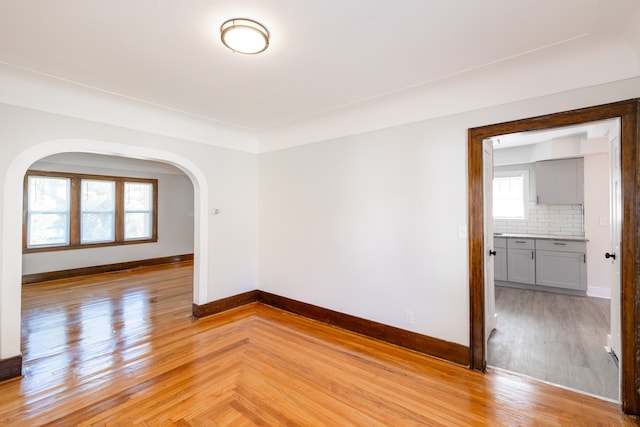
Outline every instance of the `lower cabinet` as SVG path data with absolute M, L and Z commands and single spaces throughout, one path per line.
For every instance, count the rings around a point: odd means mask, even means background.
M 494 274 L 495 280 L 508 283 L 520 284 L 562 289 L 574 291 L 587 292 L 586 243 L 585 241 L 539 239 L 501 238 L 494 238 L 494 248 L 496 255 L 494 261 Z
M 535 284 L 535 275 L 536 271 L 535 262 L 535 244 L 533 239 L 508 239 L 507 244 L 507 281 L 519 283 L 531 284 Z
M 507 281 L 507 243 L 505 238 L 494 238 L 494 249 L 495 253 L 494 262 L 494 279 L 498 281 Z
M 536 284 L 546 286 L 575 290 L 586 291 L 587 287 L 586 248 L 586 243 L 582 242 L 546 241 L 537 241 L 536 252 Z

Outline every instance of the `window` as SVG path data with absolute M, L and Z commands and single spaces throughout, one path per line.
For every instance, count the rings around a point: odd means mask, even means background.
M 124 187 L 124 236 L 125 240 L 142 239 L 147 239 L 151 237 L 153 189 L 152 185 L 148 183 L 143 183 L 125 182 Z
M 23 246 L 25 252 L 33 252 L 152 242 L 157 241 L 157 180 L 147 179 L 33 171 L 28 171 L 25 181 L 25 221 L 23 227 Z
M 80 239 L 81 243 L 113 242 L 115 238 L 115 181 L 103 180 L 95 180 L 81 179 L 81 228 Z
M 69 220 L 70 180 L 66 178 L 59 178 L 36 176 L 28 176 L 28 203 L 30 207 L 27 218 L 29 224 L 27 236 L 27 241 L 29 246 L 69 245 Z
M 493 214 L 494 218 L 514 219 L 524 219 L 528 218 L 529 184 L 529 171 L 525 170 L 517 171 L 503 171 L 494 173 L 493 186 Z

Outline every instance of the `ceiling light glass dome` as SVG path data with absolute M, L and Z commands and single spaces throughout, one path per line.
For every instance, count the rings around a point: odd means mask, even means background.
M 224 45 L 235 52 L 246 54 L 255 54 L 265 51 L 269 45 L 269 34 L 266 28 L 258 22 L 248 19 L 234 18 L 223 23 L 220 29 L 221 33 L 221 39 Z

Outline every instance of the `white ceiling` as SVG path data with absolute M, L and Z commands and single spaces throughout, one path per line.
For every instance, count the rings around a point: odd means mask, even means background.
M 0 0 L 0 62 L 121 96 L 254 131 L 263 131 L 402 91 L 413 90 L 452 76 L 474 72 L 488 66 L 584 38 L 628 37 L 638 0 L 403 0 L 393 1 L 349 0 L 300 1 L 289 0 Z M 253 57 L 230 52 L 219 41 L 219 24 L 234 16 L 258 20 L 271 31 L 270 48 L 264 53 Z

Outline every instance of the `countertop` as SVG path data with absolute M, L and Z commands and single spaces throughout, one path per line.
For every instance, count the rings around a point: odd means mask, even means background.
M 586 242 L 589 240 L 584 237 L 578 236 L 552 235 L 525 234 L 509 233 L 494 233 L 494 237 L 511 238 L 541 239 L 546 240 L 562 240 L 571 241 Z

